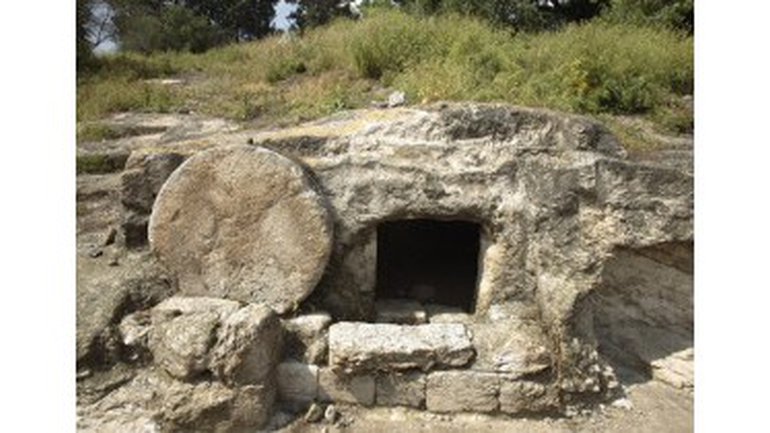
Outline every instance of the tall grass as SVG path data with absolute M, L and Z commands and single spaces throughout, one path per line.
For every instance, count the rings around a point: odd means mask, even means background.
M 397 88 L 405 91 L 412 101 L 453 100 L 498 101 L 584 113 L 642 114 L 664 126 L 691 124 L 691 115 L 679 109 L 678 98 L 693 91 L 693 37 L 661 28 L 614 24 L 601 20 L 566 27 L 558 32 L 516 35 L 473 18 L 452 15 L 419 17 L 392 10 L 377 10 L 360 21 L 343 20 L 310 31 L 301 37 L 274 37 L 254 43 L 228 46 L 200 54 L 163 54 L 151 56 L 119 55 L 106 59 L 100 72 L 79 82 L 78 116 L 82 119 L 99 117 L 118 110 L 166 110 L 180 103 L 210 114 L 245 120 L 261 117 L 304 119 L 318 117 L 340 109 L 367 105 L 380 88 Z M 176 92 L 145 83 L 147 78 L 168 75 L 192 76 L 191 84 Z

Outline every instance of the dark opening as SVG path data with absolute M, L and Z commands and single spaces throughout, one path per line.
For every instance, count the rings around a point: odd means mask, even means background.
M 480 238 L 480 228 L 478 224 L 459 221 L 443 221 L 419 219 L 386 222 L 379 225 L 377 235 L 377 275 L 376 298 L 381 299 L 414 299 L 426 304 L 438 304 L 458 307 L 468 312 L 473 312 L 475 302 Z

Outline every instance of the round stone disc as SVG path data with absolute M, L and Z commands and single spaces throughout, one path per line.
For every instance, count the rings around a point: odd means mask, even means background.
M 178 279 L 180 292 L 185 294 L 212 296 L 247 302 L 264 302 L 280 313 L 284 313 L 307 297 L 318 282 L 328 261 L 332 244 L 332 223 L 323 199 L 299 165 L 283 156 L 263 148 L 248 146 L 237 146 L 209 150 L 195 155 L 182 164 L 169 178 L 161 189 L 155 202 L 149 224 L 149 238 L 151 246 L 160 259 Z

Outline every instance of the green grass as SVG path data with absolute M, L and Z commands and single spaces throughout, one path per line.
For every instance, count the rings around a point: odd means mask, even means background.
M 472 18 L 457 16 L 419 17 L 383 9 L 358 22 L 342 20 L 306 33 L 301 37 L 275 37 L 253 43 L 226 46 L 201 54 L 171 53 L 146 56 L 123 54 L 105 58 L 99 71 L 78 81 L 78 120 L 95 120 L 116 112 L 133 110 L 165 112 L 184 107 L 206 114 L 244 121 L 259 119 L 290 122 L 323 116 L 338 110 L 366 106 L 372 99 L 381 98 L 385 88 L 403 89 L 413 103 L 446 100 L 498 101 L 596 115 L 641 115 L 667 131 L 688 132 L 692 126 L 692 112 L 679 101 L 693 90 L 693 37 L 661 28 L 611 24 L 602 20 L 567 27 L 560 31 L 535 34 L 513 34 Z M 146 79 L 176 75 L 189 78 L 186 86 L 161 86 Z

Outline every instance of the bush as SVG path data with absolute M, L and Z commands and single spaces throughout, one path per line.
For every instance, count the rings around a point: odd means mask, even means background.
M 224 31 L 209 21 L 206 17 L 196 14 L 189 8 L 181 6 L 171 5 L 164 8 L 157 14 L 138 14 L 134 16 L 128 16 L 119 21 L 121 29 L 120 36 L 121 49 L 145 53 L 163 51 L 187 51 L 195 53 L 203 52 L 212 47 L 222 43 L 227 39 Z
M 609 22 L 617 24 L 627 24 L 639 26 L 660 26 L 670 29 L 682 30 L 692 34 L 694 29 L 694 0 L 613 0 L 604 14 L 604 18 Z

